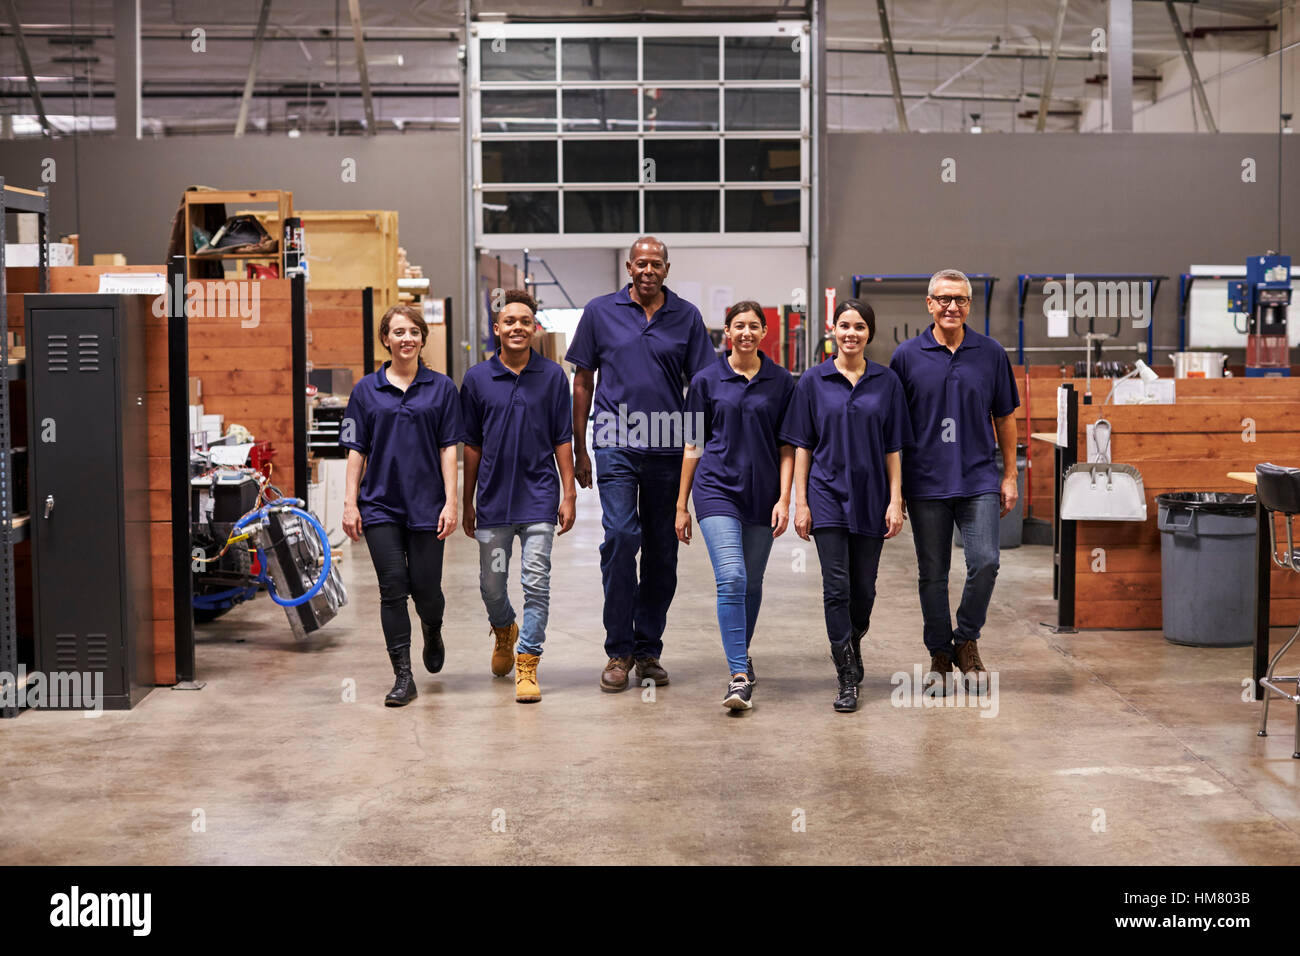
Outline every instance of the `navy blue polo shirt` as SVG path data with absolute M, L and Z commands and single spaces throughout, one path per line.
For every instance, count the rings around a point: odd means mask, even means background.
M 1011 415 L 1020 403 L 1012 367 L 1005 350 L 996 340 L 966 327 L 963 341 L 954 353 L 935 339 L 932 326 L 896 347 L 890 365 L 903 384 L 915 441 L 903 458 L 904 493 L 907 498 L 932 499 L 999 493 L 1003 473 L 991 418 Z
M 883 538 L 887 530 L 885 516 L 891 498 L 885 458 L 888 453 L 900 451 L 912 436 L 901 384 L 892 370 L 870 360 L 855 386 L 835 367 L 833 356 L 804 372 L 797 385 L 781 433 L 781 441 L 813 451 L 808 486 L 808 500 L 814 528 L 839 527 L 860 535 Z
M 568 376 L 560 365 L 531 350 L 529 361 L 520 374 L 513 372 L 495 355 L 467 370 L 461 387 L 461 403 L 466 445 L 481 449 L 482 455 L 477 482 L 476 520 L 479 527 L 556 522 L 561 490 L 555 459 L 555 446 L 572 441 L 572 408 Z
M 770 525 L 772 510 L 780 496 L 779 431 L 795 388 L 792 375 L 759 351 L 760 367 L 751 380 L 734 370 L 725 354 L 694 376 L 686 401 L 687 426 L 686 439 L 703 450 L 694 478 L 692 493 L 698 518 L 729 515 L 746 524 Z
M 416 377 L 405 392 L 388 381 L 389 360 L 373 373 L 363 377 L 352 390 L 340 434 L 340 445 L 365 455 L 367 461 L 357 500 L 363 524 L 398 523 L 412 530 L 437 530 L 439 513 L 447 503 L 441 467 L 441 450 L 462 441 L 460 405 L 457 389 L 449 377 L 420 364 Z
M 641 306 L 629 297 L 630 283 L 618 292 L 593 299 L 585 307 L 566 355 L 566 360 L 579 368 L 599 371 L 593 405 L 594 444 L 596 448 L 621 447 L 653 454 L 682 454 L 681 415 L 685 385 L 702 369 L 714 361 L 716 354 L 698 309 L 664 286 L 665 302 L 648 322 Z

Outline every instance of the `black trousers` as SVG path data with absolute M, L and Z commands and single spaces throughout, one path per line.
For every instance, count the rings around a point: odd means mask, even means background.
M 381 600 L 381 623 L 388 651 L 397 651 L 411 644 L 411 625 L 407 602 L 408 596 L 413 599 L 419 619 L 435 631 L 442 626 L 445 603 L 441 582 L 445 541 L 438 539 L 436 531 L 415 531 L 393 522 L 365 527 L 364 534 L 378 578 Z
M 824 609 L 828 638 L 833 645 L 847 643 L 854 634 L 868 630 L 876 593 L 876 579 L 884 538 L 854 534 L 843 528 L 825 528 L 812 531 L 818 551 L 823 583 Z

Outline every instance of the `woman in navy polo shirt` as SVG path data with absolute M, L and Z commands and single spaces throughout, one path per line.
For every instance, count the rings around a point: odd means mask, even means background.
M 837 354 L 802 373 L 780 438 L 795 446 L 795 531 L 804 539 L 815 538 L 822 574 L 826 626 L 838 678 L 838 693 L 833 705 L 837 712 L 854 712 L 863 672 L 859 647 L 869 625 L 883 540 L 895 536 L 902 527 L 901 448 L 910 438 L 910 424 L 900 381 L 890 369 L 865 358 L 865 346 L 874 338 L 875 316 L 870 305 L 851 298 L 838 305 L 833 318 Z
M 374 373 L 361 378 L 352 392 L 341 429 L 340 444 L 349 449 L 343 528 L 354 542 L 364 533 L 378 577 L 381 600 L 381 624 L 396 680 L 385 700 L 387 706 L 404 706 L 417 696 L 410 660 L 411 627 L 407 599 L 412 597 L 422 624 L 425 668 L 435 674 L 443 666 L 444 650 L 441 633 L 445 602 L 441 587 L 444 541 L 457 529 L 457 443 L 462 440 L 459 394 L 450 378 L 423 365 L 418 358 L 429 332 L 422 313 L 414 307 L 401 305 L 389 309 L 380 321 L 380 341 L 393 357 Z
M 743 300 L 728 311 L 725 323 L 732 349 L 695 375 L 686 402 L 685 448 L 677 507 L 676 530 L 679 541 L 691 543 L 691 518 L 686 502 L 693 492 L 697 515 L 716 578 L 718 619 L 731 679 L 722 705 L 732 710 L 750 710 L 755 676 L 748 652 L 761 602 L 763 577 L 773 540 L 787 529 L 794 449 L 778 441 L 778 433 L 795 387 L 792 376 L 758 350 L 767 326 L 760 304 Z

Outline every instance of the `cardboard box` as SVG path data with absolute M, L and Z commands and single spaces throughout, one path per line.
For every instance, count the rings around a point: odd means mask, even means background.
M 107 253 L 93 255 L 93 265 L 98 266 L 124 266 L 128 264 L 125 254 L 115 253 Z
M 201 379 L 194 377 L 189 377 L 189 404 L 193 406 L 202 404 L 202 394 Z

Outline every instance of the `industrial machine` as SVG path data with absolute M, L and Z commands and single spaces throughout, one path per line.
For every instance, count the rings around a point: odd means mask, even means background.
M 1262 256 L 1253 256 L 1247 260 L 1247 279 L 1228 282 L 1228 312 L 1245 314 L 1247 322 L 1246 375 L 1250 377 L 1282 377 L 1290 375 L 1287 317 L 1291 296 L 1291 257 L 1270 251 Z
M 253 468 L 227 468 L 210 471 L 191 479 L 193 525 L 191 534 L 194 583 L 194 613 L 196 622 L 209 622 L 238 604 L 253 599 L 264 586 L 274 602 L 284 608 L 294 637 L 301 641 L 326 624 L 348 600 L 337 565 L 332 562 L 327 535 L 318 518 L 299 499 L 282 497 L 266 476 Z

